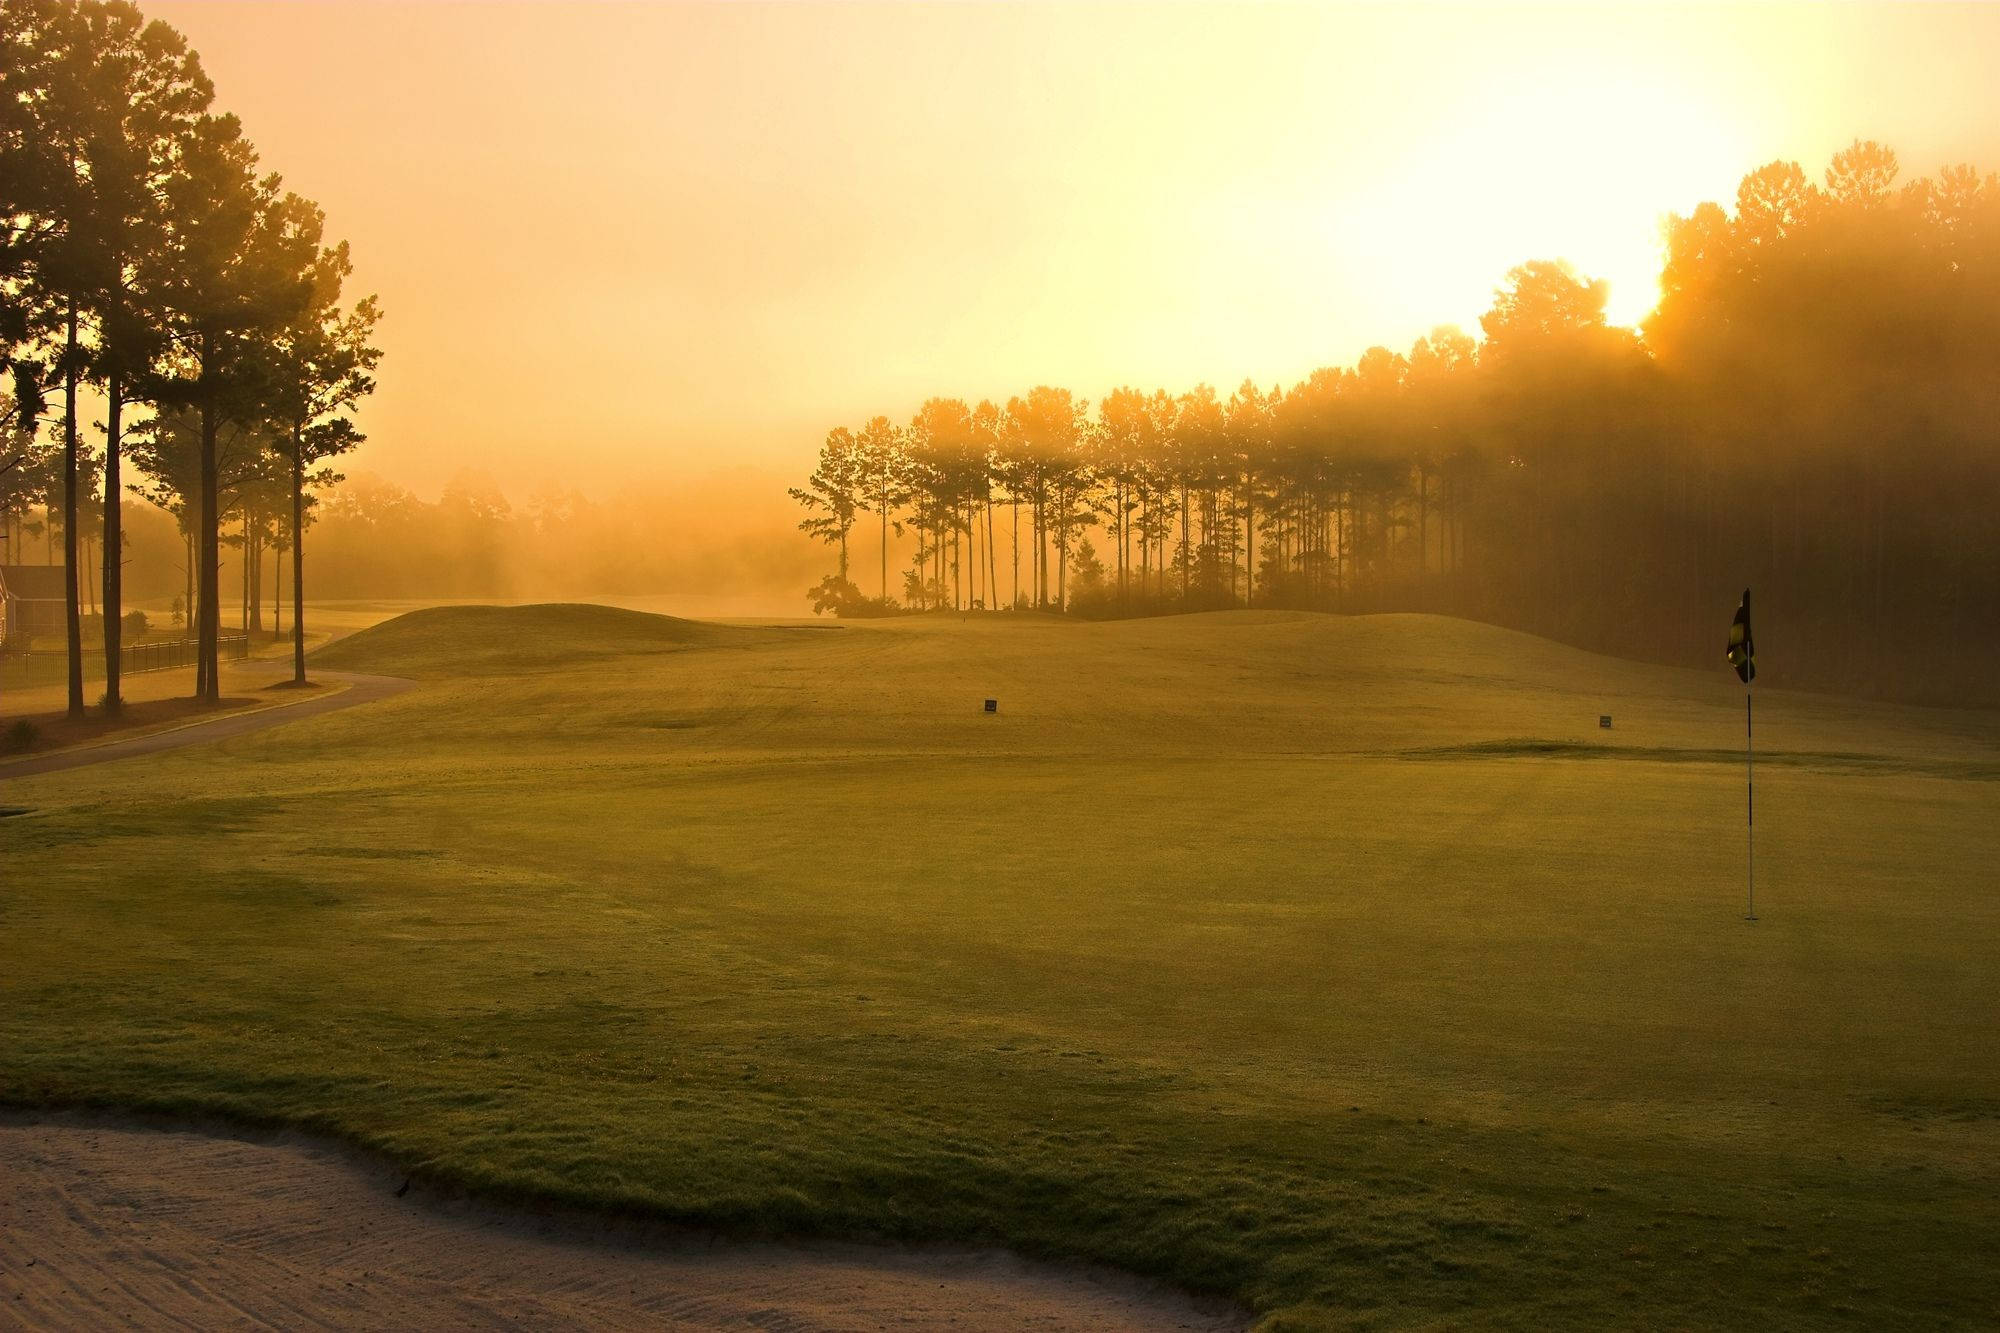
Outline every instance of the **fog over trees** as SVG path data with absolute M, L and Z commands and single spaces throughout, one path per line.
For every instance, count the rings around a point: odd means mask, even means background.
M 998 402 L 941 397 L 833 430 L 792 497 L 832 560 L 808 602 L 838 615 L 1015 608 L 1100 617 L 1251 607 L 1454 613 L 1660 662 L 1713 666 L 1718 628 L 1744 585 L 1758 589 L 1766 680 L 1937 701 L 1999 698 L 2000 572 L 1993 515 L 2000 498 L 2000 181 L 1962 165 L 1906 182 L 1889 148 L 1857 141 L 1817 175 L 1780 161 L 1746 175 L 1735 197 L 1668 220 L 1659 306 L 1635 329 L 1607 321 L 1604 285 L 1558 261 L 1528 261 L 1507 274 L 1476 331 L 1440 326 L 1402 352 L 1379 346 L 1292 384 L 1110 389 L 1095 400 L 1046 384 Z M 353 262 L 320 213 L 264 165 L 180 35 L 121 0 L 8 0 L 0 24 L 0 550 L 65 568 L 70 711 L 83 711 L 86 626 L 101 625 L 106 704 L 116 707 L 127 582 L 176 597 L 198 646 L 197 694 L 213 700 L 226 597 L 249 632 L 280 628 L 275 605 L 291 603 L 295 673 L 303 677 L 306 539 L 326 541 L 314 595 L 418 598 L 729 592 L 812 579 L 754 505 L 656 494 L 584 498 L 560 476 L 516 501 L 473 478 L 428 501 L 374 478 L 335 490 L 378 368 L 376 300 L 346 294 Z
M 1597 649 L 1706 667 L 1742 586 L 1758 588 L 1764 670 L 1771 681 L 1935 700 L 1996 697 L 1993 652 L 2000 643 L 2000 373 L 2000 180 L 1963 165 L 1903 184 L 1891 149 L 1862 141 L 1837 154 L 1817 183 L 1795 163 L 1775 162 L 1744 177 L 1733 208 L 1709 202 L 1667 223 L 1661 302 L 1637 330 L 1606 322 L 1606 286 L 1550 260 L 1514 268 L 1473 335 L 1441 326 L 1402 354 L 1380 346 L 1288 387 L 1245 382 L 1230 393 L 1113 388 L 1096 405 L 1047 385 L 1001 404 L 933 398 L 900 427 L 883 418 L 829 433 L 807 485 L 791 493 L 808 510 L 803 528 L 838 549 L 837 568 L 811 592 L 816 609 L 847 614 L 1014 607 L 1108 617 L 1247 607 L 1451 612 Z M 910 565 L 889 575 L 890 534 L 907 523 L 918 538 Z
M 224 526 L 239 519 L 249 590 L 265 550 L 283 545 L 293 553 L 295 602 L 303 593 L 301 541 L 310 490 L 336 479 L 322 464 L 361 440 L 346 412 L 372 388 L 374 300 L 343 307 L 341 289 L 350 269 L 345 244 L 325 244 L 322 211 L 265 170 L 235 117 L 212 110 L 213 89 L 183 37 L 122 0 L 10 0 L 0 16 L 0 336 L 11 374 L 0 457 L 0 509 L 12 537 L 34 503 L 61 539 L 66 581 L 69 716 L 83 715 L 85 504 L 94 498 L 101 513 L 102 618 L 106 706 L 118 707 L 127 455 L 145 474 L 134 488 L 177 516 L 187 541 L 190 618 L 197 642 L 196 696 L 217 700 Z M 106 415 L 93 441 L 78 400 L 86 386 L 103 394 Z M 294 615 L 302 680 L 303 623 Z

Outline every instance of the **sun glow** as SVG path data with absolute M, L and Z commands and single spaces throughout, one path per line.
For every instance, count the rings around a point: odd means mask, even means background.
M 1608 317 L 1617 324 L 1635 324 L 1658 302 L 1663 224 L 1668 214 L 1727 191 L 1749 150 L 1716 105 L 1684 89 L 1598 77 L 1508 93 L 1486 87 L 1467 92 L 1464 111 L 1413 144 L 1404 162 L 1364 196 L 1325 202 L 1340 242 L 1381 256 L 1381 274 L 1415 305 L 1474 330 L 1508 269 L 1531 258 L 1558 258 L 1609 284 Z
M 368 408 L 369 459 L 387 475 L 433 490 L 467 464 L 533 483 L 551 474 L 548 441 L 565 440 L 563 475 L 593 488 L 731 463 L 792 469 L 832 424 L 909 411 L 931 394 L 1003 397 L 1046 382 L 1095 398 L 1122 382 L 1158 387 L 1288 382 L 1451 321 L 1473 332 L 1510 267 L 1559 257 L 1610 283 L 1610 318 L 1629 325 L 1655 303 L 1662 221 L 1705 200 L 1731 201 L 1741 175 L 1779 156 L 1815 171 L 1857 135 L 1892 143 L 1913 175 L 1955 160 L 1995 165 L 2000 108 L 1982 54 L 2000 37 L 2000 11 L 1963 8 L 1609 6 L 1567 9 L 1361 5 L 669 5 L 215 4 L 152 0 L 145 7 L 185 29 L 251 136 L 354 244 L 357 289 L 381 292 L 392 377 Z M 533 328 L 591 368 L 590 389 L 521 374 L 521 328 Z

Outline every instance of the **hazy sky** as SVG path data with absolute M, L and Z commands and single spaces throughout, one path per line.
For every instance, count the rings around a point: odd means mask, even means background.
M 1659 218 L 1706 198 L 1728 199 L 1745 170 L 1783 156 L 1812 172 L 1857 135 L 1889 141 L 1915 175 L 1961 159 L 2000 169 L 2000 7 L 1519 8 L 759 4 L 139 2 L 186 33 L 269 165 L 318 202 L 357 253 L 356 289 L 383 297 L 386 359 L 360 465 L 429 493 L 464 466 L 484 470 L 515 494 L 553 476 L 601 493 L 631 478 L 672 481 L 740 465 L 796 469 L 832 425 L 910 412 L 929 394 L 999 397 L 1056 382 L 1095 400 L 1109 387 L 1290 382 L 1379 342 L 1401 349 L 1435 322 L 1475 323 L 1510 265 L 1557 255 L 1613 282 L 1613 314 L 1631 320 L 1651 303 Z

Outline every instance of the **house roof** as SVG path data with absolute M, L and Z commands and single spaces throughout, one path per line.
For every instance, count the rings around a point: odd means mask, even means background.
M 8 597 L 24 601 L 66 601 L 64 567 L 60 565 L 0 565 L 0 591 Z

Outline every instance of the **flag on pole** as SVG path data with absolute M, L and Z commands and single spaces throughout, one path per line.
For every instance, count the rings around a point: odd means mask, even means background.
M 1752 717 L 1752 691 L 1746 688 L 1745 698 L 1746 816 L 1746 833 L 1747 921 L 1756 922 L 1754 884 L 1754 761 Z M 1754 680 L 1756 673 L 1750 609 L 1750 590 L 1746 588 L 1730 629 L 1726 658 L 1746 687 Z
M 1750 614 L 1750 590 L 1746 588 L 1730 629 L 1726 657 L 1743 683 L 1748 684 L 1754 680 L 1756 672 Z

